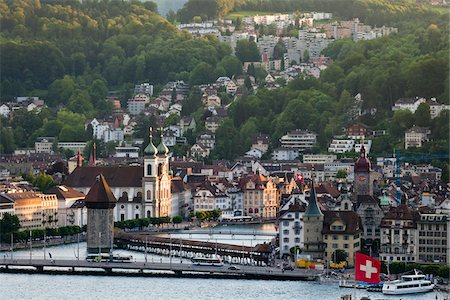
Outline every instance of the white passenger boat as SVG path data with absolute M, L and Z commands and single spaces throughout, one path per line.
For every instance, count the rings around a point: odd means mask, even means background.
M 421 274 L 416 270 L 414 270 L 415 274 L 413 275 L 403 275 L 400 280 L 397 280 L 389 282 L 385 282 L 381 291 L 385 294 L 399 295 L 403 294 L 420 293 L 433 291 L 434 285 L 431 281 L 426 279 L 425 275 Z

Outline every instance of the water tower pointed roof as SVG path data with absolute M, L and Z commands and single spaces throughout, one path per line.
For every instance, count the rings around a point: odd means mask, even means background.
M 305 211 L 304 216 L 307 217 L 316 217 L 323 216 L 323 215 L 318 205 L 314 186 L 314 182 L 313 180 L 311 181 L 310 196 L 308 201 L 308 205 Z
M 114 208 L 117 202 L 117 200 L 111 190 L 104 176 L 100 173 L 96 178 L 94 183 L 86 196 L 85 201 L 87 208 L 100 209 Z

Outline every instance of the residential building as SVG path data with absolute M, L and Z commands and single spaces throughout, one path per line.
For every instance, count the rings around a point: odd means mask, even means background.
M 39 194 L 39 196 L 42 200 L 42 221 L 43 227 L 48 228 L 54 228 L 58 227 L 58 216 L 59 218 L 58 209 L 58 200 L 56 195 L 54 194 Z
M 269 147 L 270 141 L 270 137 L 267 135 L 265 135 L 260 133 L 253 139 L 251 149 L 256 149 L 261 151 L 262 153 L 263 154 L 267 152 Z
M 240 187 L 244 193 L 244 215 L 260 218 L 275 218 L 277 213 L 278 206 L 279 206 L 276 187 L 272 180 L 263 176 L 256 172 L 256 174 L 241 178 L 240 183 Z
M 26 230 L 30 230 L 44 227 L 43 220 L 43 215 L 42 200 L 38 194 L 34 192 L 22 192 L 18 193 L 10 193 L 2 195 L 8 198 L 14 202 L 15 215 L 18 217 L 20 224 L 21 229 Z
M 422 147 L 423 143 L 424 142 L 429 140 L 429 134 L 432 132 L 428 129 L 430 128 L 415 126 L 413 126 L 413 127 L 406 131 L 405 134 L 405 149 L 407 149 L 410 147 Z
M 47 190 L 46 194 L 55 196 L 57 200 L 57 224 L 60 228 L 61 226 L 76 225 L 84 225 L 87 221 L 85 218 L 84 221 L 80 220 L 81 215 L 75 215 L 76 212 L 74 212 L 72 207 L 76 202 L 80 201 L 84 203 L 85 194 L 79 192 L 74 189 L 64 185 L 59 185 Z
M 346 135 L 351 139 L 363 139 L 366 137 L 367 137 L 369 131 L 369 127 L 365 125 L 360 123 L 356 123 L 351 125 L 346 128 Z
M 76 153 L 78 150 L 83 149 L 85 148 L 87 143 L 85 142 L 58 142 L 57 146 L 59 150 L 61 148 L 65 150 L 70 150 L 74 153 Z
M 133 158 L 137 158 L 139 157 L 140 149 L 139 147 L 129 146 L 117 146 L 119 147 L 115 147 L 115 152 L 114 157 L 120 157 Z
M 201 143 L 195 143 L 190 149 L 190 156 L 194 158 L 200 158 L 200 157 L 204 158 L 209 156 L 211 148 L 207 147 Z
M 312 149 L 315 145 L 317 141 L 317 134 L 308 130 L 301 130 L 297 129 L 286 134 L 280 139 L 281 147 L 286 148 L 291 148 L 299 150 L 301 152 Z
M 226 93 L 228 94 L 235 95 L 237 90 L 237 86 L 235 82 L 233 80 L 229 80 L 226 85 Z
M 304 154 L 303 157 L 303 163 L 316 164 L 321 164 L 330 163 L 336 160 L 337 158 L 337 156 L 336 155 L 328 154 Z
M 355 141 L 352 139 L 333 139 L 328 148 L 328 152 L 337 153 L 343 153 L 352 151 L 354 147 Z
M 299 151 L 298 149 L 288 148 L 278 148 L 274 150 L 272 154 L 272 159 L 277 160 L 292 160 L 296 159 L 299 155 Z
M 205 126 L 206 130 L 211 131 L 209 132 L 215 133 L 219 127 L 221 122 L 221 118 L 218 117 L 213 115 L 214 116 L 207 117 L 205 121 Z
M 450 110 L 450 105 L 447 105 L 441 104 L 436 101 L 436 98 L 431 98 L 428 102 L 427 100 L 427 104 L 429 104 L 430 110 L 430 114 L 432 119 L 440 115 L 441 112 L 445 110 Z M 1 106 L 0 108 L 1 110 Z
M 416 223 L 418 216 L 418 212 L 414 211 L 410 208 L 403 204 L 396 207 L 390 207 L 389 211 L 386 212 L 381 222 L 381 244 L 380 259 L 384 261 L 388 261 L 413 262 L 417 261 L 415 252 L 417 243 L 416 236 Z
M 222 191 L 208 180 L 206 180 L 196 188 L 193 198 L 194 198 L 194 211 L 210 211 L 216 209 L 223 211 L 231 210 L 231 202 L 228 196 Z
M 347 266 L 354 267 L 355 253 L 361 250 L 361 239 L 362 225 L 361 220 L 357 213 L 353 211 L 324 211 L 322 235 L 323 233 L 323 240 L 326 246 L 325 247 L 324 259 L 328 261 L 335 261 L 334 255 L 337 250 L 343 250 L 347 255 Z
M 128 112 L 132 115 L 138 115 L 144 112 L 145 106 L 145 100 L 141 99 L 130 99 L 127 101 L 128 105 Z
M 5 117 L 3 118 L 8 118 L 11 112 L 11 110 L 7 104 L 3 104 L 1 105 L 0 106 L 0 116 Z
M 35 143 L 35 149 L 36 153 L 53 153 L 53 144 L 55 140 L 55 138 L 53 137 L 38 137 L 36 142 Z
M 415 112 L 421 103 L 426 103 L 426 99 L 422 97 L 421 98 L 417 97 L 415 98 L 401 98 L 396 101 L 393 108 L 391 109 L 394 111 L 402 109 L 406 109 L 411 111 L 413 113 Z
M 15 204 L 12 198 L 7 197 L 7 194 L 1 193 L 0 193 L 0 219 L 2 219 L 4 214 L 7 213 L 11 215 L 14 215 L 15 212 L 14 207 Z
M 429 213 L 420 213 L 419 217 L 417 220 L 417 228 L 415 240 L 416 241 L 415 250 L 419 262 L 433 262 L 448 263 L 448 251 L 450 251 L 450 242 L 448 239 L 448 220 L 449 216 L 445 214 Z
M 153 85 L 152 85 L 149 83 L 141 83 L 143 84 L 135 85 L 134 92 L 134 94 L 144 94 L 148 96 L 152 96 L 153 94 Z
M 294 203 L 290 204 L 288 209 L 280 212 L 280 216 L 278 220 L 279 243 L 280 247 L 280 258 L 285 256 L 291 254 L 290 249 L 294 247 L 304 248 L 304 242 L 303 217 L 306 207 L 303 203 Z

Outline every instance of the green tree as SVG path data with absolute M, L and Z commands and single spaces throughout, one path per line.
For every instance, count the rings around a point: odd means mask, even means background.
M 346 262 L 347 260 L 348 255 L 344 250 L 340 249 L 336 249 L 333 253 L 332 257 L 332 261 L 336 263 Z
M 12 215 L 8 213 L 4 213 L 2 219 L 0 219 L 0 226 L 2 238 L 3 242 L 4 241 L 10 240 L 9 239 L 10 234 L 17 232 L 20 228 L 20 222 L 17 216 L 16 215 Z
M 254 41 L 246 40 L 239 40 L 237 43 L 236 47 L 235 52 L 236 57 L 242 62 L 256 62 L 260 61 L 260 54 L 257 45 Z
M 432 124 L 431 123 L 430 106 L 426 103 L 421 103 L 418 107 L 414 114 L 414 120 L 415 125 L 424 127 L 428 127 Z
M 33 186 L 38 188 L 41 191 L 45 193 L 48 190 L 56 185 L 56 184 L 53 180 L 53 179 L 50 175 L 43 173 L 41 173 L 33 177 L 32 182 Z
M 190 79 L 189 80 L 191 84 L 196 85 L 210 83 L 214 81 L 215 81 L 215 77 L 214 70 L 210 65 L 204 62 L 202 62 L 196 66 L 192 71 L 190 75 Z

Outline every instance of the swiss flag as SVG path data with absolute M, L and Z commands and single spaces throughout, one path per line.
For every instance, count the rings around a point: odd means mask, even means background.
M 375 284 L 380 282 L 380 273 L 381 265 L 380 261 L 373 258 L 369 256 L 356 252 L 355 275 L 355 280 L 370 283 Z
M 305 181 L 304 180 L 304 178 L 302 174 L 298 173 L 296 175 L 296 181 L 301 182 Z

